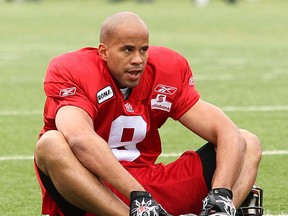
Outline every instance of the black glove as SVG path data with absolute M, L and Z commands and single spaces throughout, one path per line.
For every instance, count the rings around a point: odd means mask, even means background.
M 236 210 L 232 200 L 233 195 L 231 190 L 224 188 L 216 188 L 211 190 L 210 190 L 207 197 L 202 201 L 203 205 L 202 210 L 200 216 L 206 216 L 212 213 L 219 212 L 220 212 L 224 213 L 228 215 L 235 216 Z
M 130 216 L 172 216 L 166 212 L 162 207 L 162 206 L 155 201 L 150 194 L 150 193 L 143 191 L 132 191 L 130 195 Z

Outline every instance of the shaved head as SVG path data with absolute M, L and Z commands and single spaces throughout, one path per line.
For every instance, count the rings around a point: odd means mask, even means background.
M 116 37 L 125 33 L 133 33 L 137 32 L 141 33 L 146 32 L 146 33 L 148 37 L 148 29 L 146 24 L 145 23 L 139 16 L 132 12 L 125 11 L 123 12 L 119 12 L 114 14 L 110 16 L 105 19 L 101 26 L 100 33 L 100 43 L 109 44 Z
M 100 30 L 100 42 L 98 48 L 98 52 L 100 57 L 105 63 L 109 71 L 110 72 L 119 88 L 133 88 L 137 86 L 144 71 L 148 58 L 149 38 L 149 34 L 147 26 L 139 16 L 131 12 L 124 11 L 114 14 L 104 20 Z

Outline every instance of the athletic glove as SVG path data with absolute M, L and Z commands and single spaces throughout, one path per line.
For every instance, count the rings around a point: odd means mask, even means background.
M 202 201 L 203 205 L 202 210 L 200 216 L 206 216 L 215 213 L 224 213 L 224 215 L 235 216 L 236 210 L 232 200 L 233 195 L 231 190 L 224 188 L 216 188 L 211 190 L 210 190 L 207 197 Z
M 130 216 L 172 216 L 166 212 L 162 207 L 162 206 L 155 201 L 152 197 L 150 193 L 143 191 L 132 191 L 130 195 Z

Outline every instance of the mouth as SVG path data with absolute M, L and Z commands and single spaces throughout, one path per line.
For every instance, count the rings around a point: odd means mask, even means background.
M 128 75 L 131 80 L 138 80 L 140 77 L 142 73 L 142 70 L 140 69 L 134 69 L 126 71 L 128 72 Z

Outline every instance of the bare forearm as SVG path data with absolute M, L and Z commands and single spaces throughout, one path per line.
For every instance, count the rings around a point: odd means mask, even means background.
M 120 192 L 127 197 L 129 197 L 131 190 L 144 190 L 142 186 L 131 176 L 127 170 L 125 170 L 115 157 L 109 147 L 108 143 L 103 139 L 94 131 L 93 122 L 89 115 L 82 109 L 72 106 L 64 106 L 58 110 L 56 118 L 56 124 L 57 128 L 63 135 L 68 143 L 74 154 L 81 163 L 82 165 L 99 178 L 115 188 Z M 71 116 L 73 116 L 73 123 L 71 120 Z
M 243 163 L 246 144 L 245 140 L 236 132 L 231 132 L 229 136 L 229 130 L 222 138 L 217 141 L 216 153 L 216 159 L 217 167 L 215 171 L 214 178 L 212 185 L 213 188 L 222 187 L 231 189 L 235 182 L 240 172 Z
M 85 140 L 82 139 L 77 141 L 72 142 L 71 146 L 74 153 L 81 163 L 89 170 L 101 179 L 117 189 L 118 191 L 122 193 L 127 197 L 129 197 L 131 191 L 136 190 L 140 191 L 145 189 L 138 183 L 138 181 L 132 177 L 129 173 L 118 161 L 115 157 L 112 152 L 109 148 L 106 142 L 100 139 L 95 140 L 94 136 L 85 136 Z M 88 149 L 86 143 L 97 143 L 97 145 L 89 145 Z M 85 141 L 85 145 L 81 144 Z

